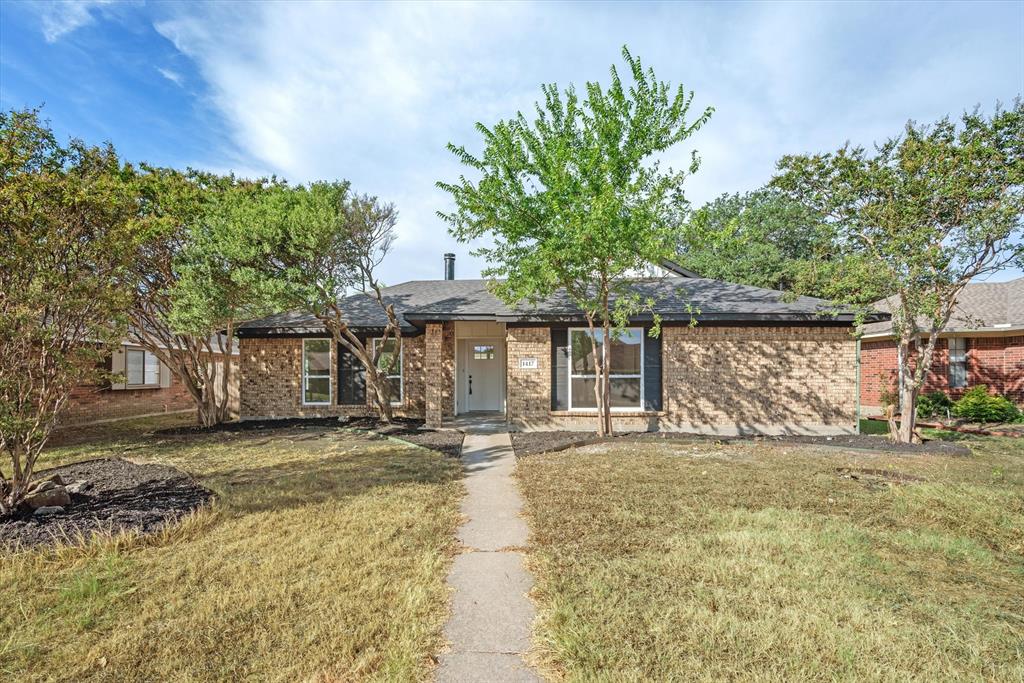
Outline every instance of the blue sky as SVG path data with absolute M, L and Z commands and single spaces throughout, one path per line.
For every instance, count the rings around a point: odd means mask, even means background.
M 110 139 L 126 159 L 179 167 L 192 166 L 247 175 L 277 174 L 293 181 L 346 178 L 358 189 L 396 202 L 401 213 L 399 242 L 383 274 L 388 283 L 441 276 L 443 251 L 456 251 L 459 277 L 476 277 L 482 264 L 449 237 L 434 211 L 450 206 L 433 182 L 455 178 L 461 170 L 443 147 L 449 140 L 478 150 L 477 120 L 489 124 L 532 106 L 542 82 L 575 83 L 604 79 L 625 43 L 663 78 L 695 91 L 695 111 L 711 104 L 717 109 L 710 123 L 668 159 L 681 167 L 693 147 L 703 156 L 702 168 L 687 183 L 687 197 L 699 204 L 723 193 L 753 189 L 768 181 L 781 154 L 831 150 L 848 140 L 865 145 L 897 133 L 908 118 L 924 122 L 980 105 L 987 110 L 1024 92 L 1024 3 L 681 4 L 603 3 L 430 4 L 121 2 L 39 3 L 0 1 L 0 104 L 6 109 L 41 105 L 58 133 L 97 142 Z

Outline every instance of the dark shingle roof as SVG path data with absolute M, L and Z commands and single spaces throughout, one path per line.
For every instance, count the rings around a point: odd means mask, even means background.
M 642 297 L 655 299 L 655 309 L 666 321 L 690 319 L 688 305 L 700 311 L 695 316 L 698 321 L 750 321 L 779 322 L 834 321 L 850 324 L 854 317 L 850 311 L 831 317 L 835 310 L 829 302 L 811 297 L 798 297 L 792 301 L 785 301 L 783 292 L 701 278 L 670 277 L 637 280 L 633 288 Z M 384 289 L 385 301 L 392 303 L 409 332 L 426 321 L 447 320 L 550 321 L 581 319 L 581 314 L 563 291 L 534 306 L 524 304 L 514 307 L 507 306 L 489 291 L 486 280 L 430 280 L 408 282 Z M 258 336 L 268 334 L 321 332 L 323 328 L 311 314 L 296 312 L 285 312 L 245 323 L 240 328 L 240 335 Z M 386 324 L 386 316 L 372 297 L 359 293 L 344 298 L 342 309 L 348 313 L 352 327 L 379 328 Z M 636 317 L 641 320 L 650 315 Z
M 1024 277 L 1009 281 L 997 283 L 970 283 L 963 290 L 958 300 L 957 305 L 946 331 L 954 333 L 967 331 L 988 330 L 996 331 L 1002 329 L 1018 330 L 1024 327 Z M 864 334 L 870 336 L 892 334 L 891 322 L 883 321 L 864 325 Z M 895 299 L 876 302 L 875 307 L 883 311 L 890 311 Z M 918 323 L 923 327 L 928 326 L 923 320 Z

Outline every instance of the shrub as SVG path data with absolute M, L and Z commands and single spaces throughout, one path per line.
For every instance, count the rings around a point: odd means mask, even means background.
M 961 417 L 974 422 L 1012 422 L 1021 419 L 1021 412 L 1015 405 L 1003 396 L 989 394 L 987 385 L 979 385 L 968 390 L 954 405 L 954 413 Z
M 940 391 L 935 391 L 920 396 L 918 400 L 917 413 L 917 418 L 929 418 L 938 415 L 941 417 L 945 417 L 954 404 L 948 395 Z

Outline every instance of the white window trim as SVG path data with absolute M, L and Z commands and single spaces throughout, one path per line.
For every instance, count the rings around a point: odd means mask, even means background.
M 398 351 L 398 373 L 395 375 L 386 375 L 386 379 L 393 379 L 397 378 L 399 381 L 399 396 L 397 401 L 393 400 L 390 402 L 392 406 L 401 406 L 404 402 L 404 357 L 403 349 L 404 345 L 402 339 L 398 339 L 399 348 Z M 376 358 L 377 350 L 377 344 L 383 338 L 373 338 L 373 344 L 372 353 Z M 389 340 L 394 341 L 396 337 L 389 337 Z
M 332 339 L 328 338 L 303 338 L 302 345 L 302 365 L 300 369 L 302 378 L 302 405 L 313 406 L 317 406 L 332 405 L 332 401 L 334 394 L 332 374 L 330 370 L 333 365 Z M 306 344 L 313 341 L 327 341 L 329 358 L 327 375 L 307 375 L 306 352 Z M 328 380 L 328 400 L 325 402 L 309 402 L 306 400 L 307 390 L 307 381 L 310 377 L 321 378 L 326 376 Z
M 641 412 L 645 410 L 644 356 L 645 352 L 645 330 L 640 327 L 628 327 L 626 331 L 638 331 L 640 335 L 640 374 L 609 374 L 609 381 L 614 378 L 629 379 L 640 379 L 640 397 L 638 406 L 634 407 L 623 406 L 610 408 L 611 412 Z M 567 373 L 568 377 L 568 403 L 570 412 L 585 413 L 599 413 L 598 407 L 574 407 L 572 386 L 574 378 L 584 378 L 597 377 L 596 373 L 592 375 L 588 374 L 574 374 L 573 369 L 572 346 L 572 337 L 574 332 L 582 332 L 590 337 L 590 328 L 577 327 L 568 329 L 568 342 L 569 352 Z
M 156 389 L 161 388 L 160 379 L 161 367 L 162 363 L 156 355 L 150 351 L 140 348 L 125 348 L 125 366 L 124 371 L 125 381 L 124 385 L 126 389 Z M 143 353 L 143 359 L 142 371 L 143 379 L 143 383 L 133 383 L 129 382 L 128 368 L 129 368 L 128 358 L 133 353 Z M 156 359 L 157 365 L 157 375 L 156 382 L 145 383 L 146 365 L 146 355 Z

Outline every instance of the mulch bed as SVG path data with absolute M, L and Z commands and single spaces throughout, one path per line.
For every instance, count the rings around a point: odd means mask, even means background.
M 357 430 L 389 437 L 394 437 L 441 452 L 450 457 L 459 457 L 464 434 L 451 430 L 428 430 L 423 428 L 424 420 L 396 417 L 389 426 L 369 417 L 346 418 L 328 417 L 323 418 L 293 418 L 262 420 L 251 420 L 223 423 L 212 427 L 186 426 L 156 431 L 153 435 L 165 437 L 196 436 L 205 434 L 284 430 L 289 429 L 325 431 L 334 430 Z
M 939 441 L 931 441 L 921 444 L 894 444 L 885 436 L 869 435 L 748 437 L 720 437 L 681 433 L 660 432 L 624 433 L 608 438 L 598 438 L 591 432 L 551 431 L 547 432 L 524 432 L 511 434 L 512 445 L 518 457 L 563 450 L 573 447 L 597 443 L 630 442 L 657 440 L 666 440 L 724 442 L 749 441 L 799 445 L 817 445 L 883 452 L 912 453 L 922 453 L 965 456 L 970 454 L 970 449 L 962 444 Z
M 13 519 L 0 522 L 0 547 L 33 546 L 61 540 L 76 540 L 79 533 L 87 537 L 98 531 L 111 532 L 133 531 L 151 533 L 208 503 L 214 497 L 212 493 L 187 474 L 173 467 L 155 464 L 139 464 L 120 459 L 96 459 L 53 468 L 36 473 L 34 479 L 45 479 L 57 473 L 67 483 L 82 481 L 87 483 L 81 492 L 71 494 L 72 503 L 64 513 L 39 517 L 28 511 Z

